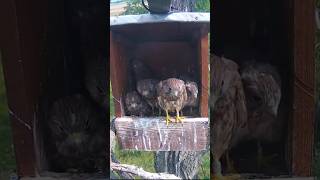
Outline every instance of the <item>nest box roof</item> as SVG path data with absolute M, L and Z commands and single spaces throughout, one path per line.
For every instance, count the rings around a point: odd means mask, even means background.
M 209 32 L 210 22 L 210 13 L 181 12 L 177 13 L 161 14 L 148 14 L 136 15 L 114 16 L 110 17 L 110 25 L 111 31 L 117 32 L 129 37 L 133 40 L 138 40 L 142 41 L 147 40 L 179 40 L 188 38 L 192 37 L 190 35 L 198 32 L 201 34 Z
M 192 23 L 204 23 L 209 24 L 210 22 L 210 13 L 205 13 L 185 12 L 178 12 L 180 13 L 159 14 L 147 14 L 135 15 L 115 16 L 111 16 L 110 19 L 110 26 L 124 25 L 133 24 L 157 23 L 171 22 Z

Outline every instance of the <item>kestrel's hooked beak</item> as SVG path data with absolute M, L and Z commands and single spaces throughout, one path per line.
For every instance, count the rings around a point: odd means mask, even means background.
M 174 91 L 174 95 L 177 96 L 178 96 L 178 91 Z

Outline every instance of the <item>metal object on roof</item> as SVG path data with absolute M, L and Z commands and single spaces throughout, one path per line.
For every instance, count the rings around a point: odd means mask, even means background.
M 156 23 L 169 22 L 183 22 L 204 23 L 210 23 L 210 13 L 187 12 L 178 12 L 180 13 L 159 14 L 147 14 L 135 15 L 115 16 L 111 16 L 110 19 L 110 26 L 122 25 L 135 24 Z

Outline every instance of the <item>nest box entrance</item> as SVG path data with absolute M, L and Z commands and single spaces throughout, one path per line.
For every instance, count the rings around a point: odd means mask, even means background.
M 136 117 L 132 118 L 124 117 L 129 115 L 125 106 L 125 96 L 127 91 L 131 89 L 136 89 L 135 83 L 130 83 L 132 80 L 131 72 L 133 68 L 131 64 L 132 59 L 137 59 L 147 66 L 153 73 L 153 78 L 160 80 L 164 80 L 170 78 L 177 78 L 181 76 L 191 77 L 198 84 L 198 104 L 190 114 L 188 110 L 185 110 L 183 115 L 192 118 L 185 121 L 185 125 L 181 127 L 181 133 L 195 132 L 186 130 L 188 122 L 195 123 L 201 123 L 205 122 L 202 127 L 207 129 L 208 103 L 208 59 L 209 55 L 208 46 L 209 18 L 209 13 L 174 13 L 167 15 L 155 15 L 151 14 L 110 17 L 111 26 L 110 33 L 110 75 L 115 108 L 116 124 L 116 128 L 122 126 L 117 124 L 125 122 L 126 126 L 124 130 L 129 131 L 130 122 L 136 125 L 134 122 L 142 120 L 149 117 Z M 122 148 L 137 149 L 141 149 L 133 146 L 139 141 L 134 139 L 130 141 L 126 138 L 122 139 Z M 154 113 L 150 118 L 150 122 L 154 122 L 151 128 L 159 123 L 165 125 L 164 117 Z M 151 150 L 156 150 L 160 148 L 160 142 L 158 146 L 152 146 Z M 171 146 L 177 150 L 182 147 Z M 203 144 L 200 149 L 206 148 Z M 144 127 L 136 127 L 138 130 Z M 147 150 L 149 148 L 141 148 Z

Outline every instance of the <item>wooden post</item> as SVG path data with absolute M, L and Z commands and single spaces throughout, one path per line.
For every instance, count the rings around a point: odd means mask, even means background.
M 293 37 L 294 75 L 295 75 L 294 82 L 294 94 L 293 111 L 292 134 L 292 173 L 297 176 L 311 176 L 312 172 L 314 135 L 314 84 L 315 80 L 314 73 L 314 57 L 315 23 L 315 17 L 314 13 L 315 5 L 314 0 L 293 0 Z
M 121 48 L 120 43 L 120 42 L 116 37 L 116 35 L 112 32 L 110 32 L 110 76 L 112 83 L 112 89 L 113 97 L 115 108 L 115 116 L 118 117 L 124 116 L 125 113 L 124 110 L 122 102 L 122 90 L 124 90 L 126 79 L 126 69 L 127 65 L 125 64 L 124 57 L 124 53 Z
M 200 104 L 201 102 L 200 109 L 200 113 L 201 117 L 208 117 L 208 100 L 209 92 L 208 81 L 209 77 L 208 70 L 208 64 L 209 66 L 208 58 L 209 54 L 208 49 L 208 33 L 204 33 L 206 34 L 202 34 L 201 38 L 199 41 L 199 52 L 201 76 L 201 94 L 200 99 L 201 97 Z
M 37 105 L 41 92 L 41 83 L 43 76 L 42 72 L 43 58 L 43 52 L 45 45 L 45 41 L 44 37 L 46 28 L 46 5 L 47 1 L 34 0 L 28 1 L 5 0 L 0 2 L 0 21 L 1 25 L 0 32 L 0 45 L 2 56 L 2 60 L 8 100 L 9 111 L 12 128 L 13 138 L 18 174 L 20 176 L 35 176 L 37 170 L 34 135 L 35 129 L 34 123 L 37 118 Z

